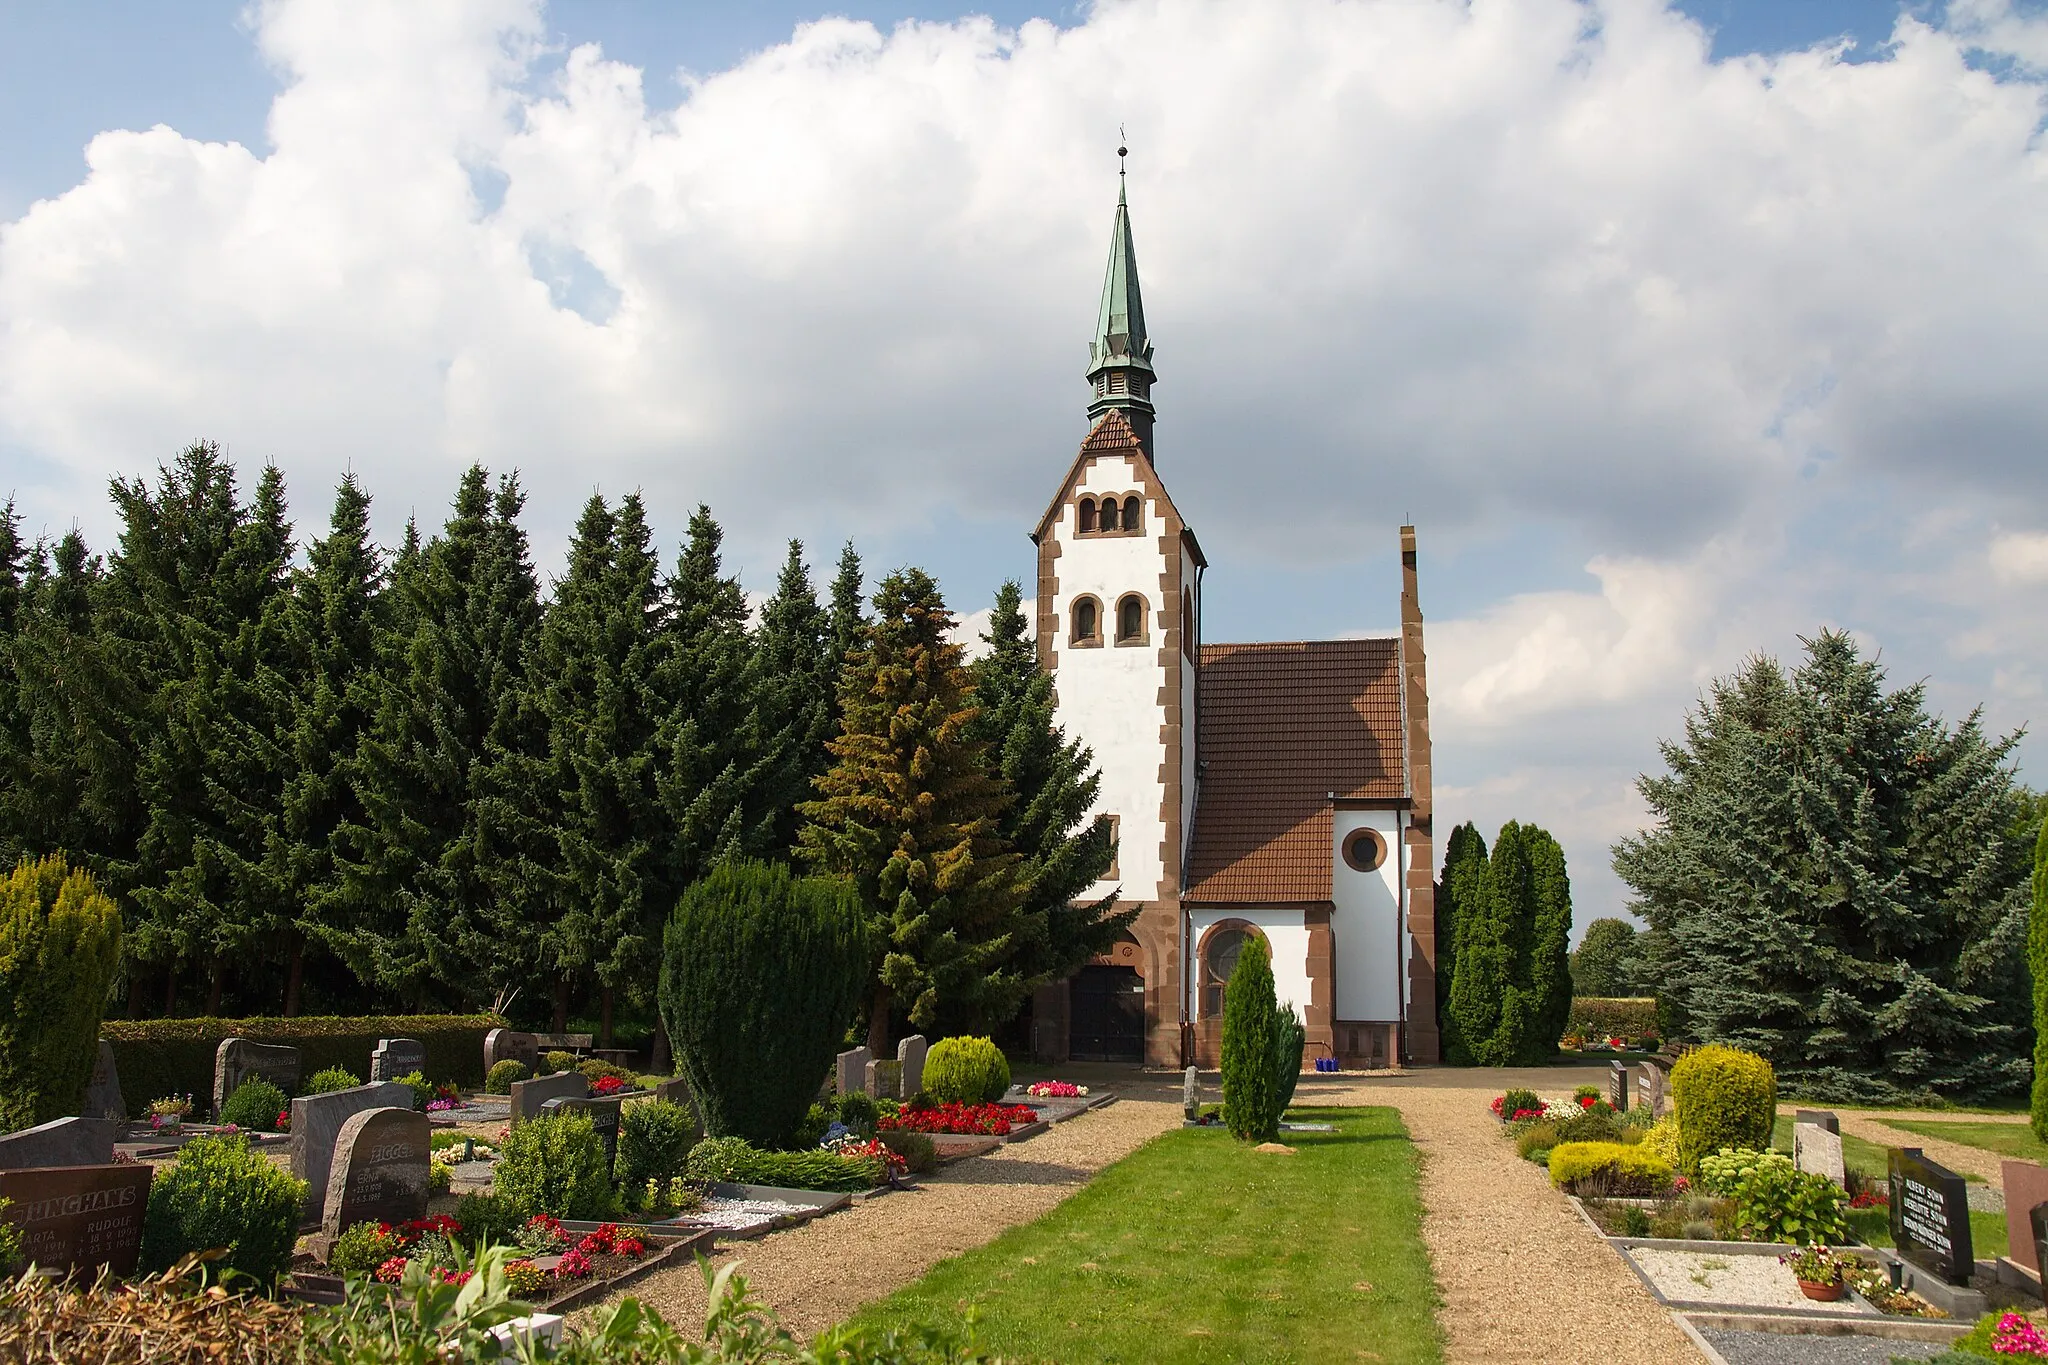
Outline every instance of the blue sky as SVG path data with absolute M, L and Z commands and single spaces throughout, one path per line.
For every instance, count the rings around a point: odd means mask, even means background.
M 311 532 L 342 469 L 362 474 L 387 541 L 413 512 L 431 529 L 467 461 L 522 471 L 537 559 L 552 570 L 584 496 L 641 487 L 665 539 L 708 500 L 749 588 L 767 589 L 789 536 L 826 561 L 851 536 L 874 567 L 922 563 L 966 612 L 1033 566 L 1025 536 L 1083 432 L 1085 356 L 1115 193 L 1114 130 L 1130 126 L 1132 211 L 1160 377 L 1159 468 L 1206 548 L 1209 639 L 1319 638 L 1389 630 L 1395 619 L 1394 527 L 1420 524 L 1442 819 L 1538 819 L 1566 844 L 1582 921 L 1622 906 L 1605 850 L 1643 818 L 1633 786 L 1706 681 L 1827 625 L 1851 629 L 1952 717 L 1982 705 L 1994 731 L 2029 725 L 2022 776 L 2048 787 L 2048 622 L 2038 608 L 2048 577 L 2048 147 L 2048 14 L 2037 0 L 1958 0 L 1906 7 L 1855 0 L 1388 0 L 1122 0 L 1092 8 L 851 6 L 797 37 L 810 6 L 514 0 L 29 5 L 0 0 L 0 472 L 34 532 L 112 537 L 104 480 L 143 471 L 195 436 L 220 439 L 246 468 L 278 461 Z

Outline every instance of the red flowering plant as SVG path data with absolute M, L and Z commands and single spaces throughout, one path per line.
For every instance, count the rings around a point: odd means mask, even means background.
M 989 1103 L 966 1105 L 956 1101 L 933 1107 L 913 1110 L 907 1109 L 880 1118 L 877 1125 L 881 1130 L 981 1136 L 1007 1136 L 1015 1125 L 1037 1121 L 1037 1112 L 1028 1106 Z
M 572 1249 L 561 1255 L 554 1273 L 558 1279 L 569 1280 L 588 1278 L 593 1272 L 593 1266 L 588 1254 L 578 1249 Z
M 386 1284 L 398 1284 L 402 1278 L 409 1261 L 403 1255 L 390 1257 L 380 1265 L 374 1273 L 376 1281 Z
M 273 1124 L 274 1131 L 282 1133 L 290 1131 L 290 1109 L 287 1107 L 280 1110 Z
M 646 1253 L 642 1228 L 621 1228 L 616 1224 L 604 1223 L 577 1243 L 574 1251 L 587 1257 L 600 1254 L 621 1256 L 627 1259 L 636 1259 Z
M 602 1076 L 591 1085 L 591 1093 L 595 1096 L 601 1097 L 615 1094 L 628 1088 L 627 1082 L 617 1076 Z
M 1889 1208 L 1888 1190 L 1865 1188 L 1856 1193 L 1850 1200 L 1848 1206 L 1852 1209 Z
M 886 1173 L 891 1177 L 900 1176 L 908 1171 L 907 1159 L 876 1139 L 861 1139 L 856 1136 L 846 1136 L 826 1143 L 824 1148 L 839 1156 L 854 1159 L 871 1158 L 882 1162 Z

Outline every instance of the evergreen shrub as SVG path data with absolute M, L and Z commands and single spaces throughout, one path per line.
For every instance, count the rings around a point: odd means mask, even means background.
M 5 1211 L 12 1206 L 12 1200 L 0 1196 L 0 1281 L 12 1275 L 22 1255 L 23 1235 L 21 1225 L 5 1218 Z
M 1698 1174 L 1701 1159 L 1724 1148 L 1769 1149 L 1775 1121 L 1777 1092 L 1771 1063 L 1757 1054 L 1718 1044 L 1695 1048 L 1677 1061 L 1670 1074 L 1669 1089 L 1678 1121 L 1681 1171 L 1690 1176 Z
M 230 1037 L 299 1048 L 303 1072 L 364 1067 L 380 1039 L 398 1036 L 420 1040 L 426 1051 L 425 1072 L 468 1086 L 483 1080 L 482 1053 L 484 1035 L 507 1022 L 488 1013 L 471 1015 L 254 1017 L 233 1019 L 209 1017 L 104 1021 L 98 1033 L 112 1044 L 125 1094 L 145 1096 L 211 1093 L 217 1044 Z
M 820 1191 L 857 1192 L 879 1185 L 884 1178 L 883 1163 L 876 1157 L 847 1157 L 819 1149 L 803 1151 L 761 1151 L 740 1138 L 707 1138 L 691 1151 L 685 1172 L 690 1180 L 700 1182 L 722 1182 Z
M 910 1130 L 887 1130 L 878 1135 L 888 1149 L 904 1158 L 907 1171 L 913 1174 L 922 1174 L 935 1168 L 937 1164 L 936 1145 L 927 1134 Z
M 512 1243 L 524 1219 L 510 1200 L 497 1193 L 468 1193 L 460 1196 L 453 1216 L 462 1228 L 462 1241 L 472 1246 L 500 1245 Z
M 682 1076 L 686 1078 L 707 1132 L 715 1136 L 737 1136 L 767 1148 L 787 1143 L 806 1115 L 866 994 L 874 950 L 857 894 L 849 881 L 797 877 L 780 864 L 722 863 L 684 893 L 666 929 L 659 998 Z
M 694 1115 L 687 1108 L 667 1101 L 644 1101 L 624 1106 L 621 1117 L 617 1158 L 617 1178 L 622 1187 L 637 1188 L 649 1180 L 667 1181 L 683 1174 L 689 1153 L 700 1135 Z
M 542 1059 L 546 1074 L 556 1074 L 576 1069 L 577 1059 L 573 1053 L 562 1050 L 554 1050 L 546 1053 Z
M 493 1176 L 493 1188 L 523 1219 L 543 1213 L 559 1218 L 599 1219 L 611 1212 L 614 1200 L 603 1144 L 586 1113 L 546 1114 L 513 1127 L 502 1144 Z
M 1548 1165 L 1553 1186 L 1576 1193 L 1591 1193 L 1612 1196 L 1654 1196 L 1664 1194 L 1672 1185 L 1673 1173 L 1671 1166 L 1641 1144 L 1602 1142 L 1566 1142 L 1551 1149 Z
M 1632 1040 L 1641 1036 L 1658 1034 L 1657 1001 L 1654 996 L 1636 997 L 1598 997 L 1576 996 L 1571 1000 L 1568 1029 L 1590 1039 L 1616 1037 Z
M 1276 1005 L 1274 1024 L 1274 1071 L 1277 1096 L 1277 1114 L 1283 1116 L 1290 1105 L 1298 1084 L 1306 1047 L 1306 1031 L 1291 1005 Z
M 1275 1071 L 1277 1006 L 1268 950 L 1262 937 L 1249 936 L 1226 985 L 1221 1050 L 1221 1063 L 1225 1124 L 1233 1135 L 1243 1141 L 1268 1142 L 1277 1136 L 1281 1110 Z
M 396 1078 L 397 1083 L 406 1086 L 413 1094 L 412 1107 L 416 1112 L 424 1112 L 427 1106 L 436 1096 L 435 1086 L 418 1070 Z
M 874 1098 L 862 1092 L 853 1092 L 840 1096 L 836 1107 L 838 1122 L 866 1137 L 874 1137 L 880 1113 L 879 1106 Z
M 528 1079 L 530 1074 L 525 1064 L 514 1059 L 504 1059 L 494 1064 L 486 1075 L 485 1088 L 488 1094 L 509 1094 L 512 1084 Z
M 249 1130 L 275 1131 L 278 1118 L 289 1102 L 283 1090 L 268 1081 L 257 1077 L 242 1082 L 223 1103 L 218 1122 Z
M 305 1083 L 302 1093 L 306 1095 L 317 1095 L 361 1086 L 363 1082 L 347 1069 L 339 1067 L 328 1067 L 314 1073 Z
M 148 1197 L 140 1264 L 144 1272 L 164 1270 L 185 1253 L 226 1248 L 225 1266 L 268 1286 L 289 1266 L 308 1186 L 249 1147 L 244 1137 L 202 1135 L 181 1146 L 176 1164 L 156 1175 Z
M 637 1073 L 628 1068 L 596 1058 L 579 1060 L 574 1069 L 592 1083 L 608 1078 L 621 1080 L 636 1088 L 640 1082 Z
M 953 1037 L 940 1040 L 928 1050 L 923 1089 L 939 1101 L 972 1104 L 999 1101 L 1011 1086 L 1011 1072 L 1006 1057 L 991 1039 L 984 1037 Z
M 328 1253 L 327 1268 L 333 1274 L 352 1279 L 367 1279 L 393 1255 L 401 1254 L 397 1238 L 377 1222 L 361 1222 L 346 1228 L 335 1240 Z
M 112 899 L 100 892 L 88 871 L 70 869 L 61 854 L 34 861 L 24 858 L 0 886 L 0 1131 L 10 1131 L 78 1113 L 95 1063 L 104 1009 L 121 953 L 121 917 Z

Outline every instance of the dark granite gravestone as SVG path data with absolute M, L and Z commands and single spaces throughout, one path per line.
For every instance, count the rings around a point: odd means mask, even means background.
M 386 1038 L 380 1040 L 371 1057 L 369 1078 L 371 1082 L 393 1081 L 414 1073 L 423 1073 L 426 1063 L 426 1052 L 423 1044 L 416 1040 L 407 1038 Z
M 2029 1210 L 2028 1222 L 2034 1247 L 2034 1266 L 2040 1282 L 2044 1303 L 2048 1305 L 2048 1201 L 2033 1205 Z
M 23 1229 L 23 1258 L 49 1270 L 79 1269 L 89 1272 L 103 1264 L 122 1277 L 133 1273 L 138 1259 L 153 1167 L 145 1163 L 42 1168 L 22 1171 L 0 1171 L 0 1197 L 13 1202 L 0 1216 Z
M 1609 1103 L 1618 1112 L 1627 1110 L 1629 1100 L 1629 1066 L 1626 1062 L 1615 1061 L 1610 1064 L 1609 1091 Z
M 343 1124 L 337 1139 L 327 1188 L 322 1230 L 330 1239 L 358 1222 L 381 1221 L 397 1224 L 424 1216 L 429 1196 L 430 1125 L 425 1115 L 408 1109 L 384 1108 L 356 1113 Z
M 83 1117 L 124 1121 L 130 1116 L 120 1087 L 114 1051 L 111 1043 L 103 1038 L 99 1043 L 94 1070 L 89 1081 L 83 1109 Z
M 499 1028 L 488 1031 L 484 1043 L 484 1068 L 486 1075 L 499 1061 L 512 1060 L 520 1062 L 530 1075 L 539 1069 L 541 1049 L 534 1034 Z
M 580 1072 L 570 1071 L 513 1083 L 510 1092 L 510 1124 L 515 1126 L 537 1115 L 549 1099 L 562 1098 L 582 1099 L 588 1096 L 588 1081 Z
M 1974 1272 L 1974 1254 L 1965 1179 L 1922 1156 L 1920 1148 L 1890 1148 L 1889 1152 L 1890 1226 L 1898 1254 L 1937 1275 L 1953 1285 L 1968 1285 Z
M 929 1048 L 926 1038 L 921 1034 L 916 1034 L 899 1041 L 897 1059 L 901 1067 L 899 1086 L 901 1097 L 907 1099 L 918 1093 L 922 1088 L 922 1080 Z
M 702 1120 L 687 1082 L 683 1077 L 676 1078 L 658 1083 L 653 1090 L 655 1100 L 674 1104 L 682 1108 L 689 1114 L 693 1130 L 692 1144 L 703 1135 Z
M 622 1106 L 622 1101 L 615 1098 L 568 1098 L 558 1097 L 546 1101 L 542 1107 L 542 1115 L 581 1113 L 589 1117 L 594 1129 L 604 1146 L 606 1171 L 609 1178 L 616 1167 L 616 1156 Z
M 1795 1111 L 1795 1124 L 1814 1124 L 1837 1136 L 1841 1135 L 1837 1115 L 1831 1111 L 1799 1109 Z
M 73 1117 L 59 1119 L 0 1137 L 0 1170 L 52 1167 L 80 1167 L 112 1164 L 114 1145 L 122 1125 L 113 1119 Z
M 255 1076 L 269 1081 L 290 1095 L 299 1088 L 301 1064 L 299 1049 L 287 1046 L 258 1044 L 242 1038 L 227 1038 L 220 1043 L 216 1051 L 213 1099 L 213 1112 L 217 1116 L 226 1100 L 244 1080 Z
M 348 1119 L 366 1111 L 385 1108 L 410 1108 L 414 1098 L 410 1089 L 394 1082 L 383 1082 L 294 1099 L 291 1104 L 290 1162 L 292 1175 L 308 1183 L 308 1196 L 304 1219 L 308 1225 L 320 1223 L 324 1217 L 329 1179 L 339 1136 Z

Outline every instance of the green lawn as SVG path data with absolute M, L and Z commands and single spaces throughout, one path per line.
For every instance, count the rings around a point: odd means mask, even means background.
M 922 1280 L 863 1309 L 855 1321 L 893 1327 L 924 1321 L 957 1327 L 966 1306 L 977 1307 L 983 1345 L 1006 1356 L 1081 1365 L 1091 1362 L 1321 1362 L 1370 1358 L 1398 1365 L 1440 1362 L 1443 1338 L 1435 1320 L 1438 1297 L 1419 1231 L 1416 1155 L 1393 1108 L 1301 1108 L 1291 1119 L 1336 1123 L 1335 1133 L 1283 1133 L 1296 1155 L 1257 1154 L 1218 1130 L 1170 1131 L 1104 1172 L 1046 1216 L 933 1268 Z
M 1884 1146 L 1844 1133 L 1842 1139 L 1845 1168 L 1862 1173 L 1865 1177 L 1881 1181 L 1888 1179 L 1889 1167 L 1887 1150 Z M 1771 1143 L 1775 1149 L 1789 1154 L 1792 1150 L 1794 1118 L 1789 1115 L 1780 1115 L 1776 1120 Z
M 2005 1156 L 2048 1163 L 2048 1147 L 2037 1138 L 2029 1125 L 1951 1120 L 1896 1119 L 1886 1118 L 1887 1125 L 1925 1136 L 1976 1147 Z
M 2007 1225 L 2005 1214 L 1972 1209 L 1970 1215 L 1974 1256 L 1978 1258 L 1995 1258 L 2005 1254 L 2007 1247 Z M 1852 1236 L 1857 1240 L 1874 1247 L 1891 1247 L 1893 1243 L 1889 1228 L 1889 1214 L 1886 1208 L 1850 1210 L 1850 1225 Z

